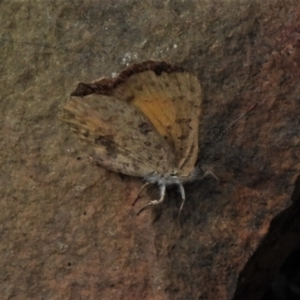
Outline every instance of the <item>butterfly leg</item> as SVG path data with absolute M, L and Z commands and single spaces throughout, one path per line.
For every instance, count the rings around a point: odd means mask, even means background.
M 148 207 L 162 203 L 165 197 L 166 191 L 166 185 L 164 184 L 160 186 L 160 198 L 157 200 L 153 200 L 149 202 L 149 203 L 145 205 L 138 211 L 137 215 L 139 215 L 142 211 Z
M 141 188 L 134 201 L 132 204 L 133 207 L 135 204 L 139 199 L 141 195 L 145 188 L 151 184 L 153 183 L 151 182 L 146 182 Z
M 183 186 L 180 182 L 179 185 L 179 187 L 182 200 L 182 201 L 179 211 L 178 216 L 178 220 L 180 217 L 180 215 L 186 200 L 185 191 Z

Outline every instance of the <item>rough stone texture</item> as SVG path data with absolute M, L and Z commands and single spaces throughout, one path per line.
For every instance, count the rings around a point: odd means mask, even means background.
M 0 2 L 1 35 L 0 40 L 1 132 L 0 237 L 0 299 L 158 299 L 259 299 L 276 271 L 299 239 L 299 208 L 294 196 L 293 210 L 284 211 L 286 221 L 272 222 L 273 234 L 269 247 L 263 247 L 272 219 L 291 204 L 291 197 L 299 170 L 300 122 L 299 80 L 300 70 L 300 6 L 297 1 L 287 0 L 251 1 L 247 0 L 199 1 L 112 1 L 75 0 L 71 1 L 29 1 L 5 0 Z M 187 185 L 187 202 L 181 217 L 181 227 L 176 223 L 180 200 L 177 191 L 170 191 L 168 200 L 151 214 L 150 209 L 137 217 L 135 213 L 140 205 L 149 200 L 145 196 L 133 209 L 131 204 L 141 184 L 141 179 L 122 177 L 91 164 L 88 148 L 81 144 L 56 117 L 79 80 L 87 82 L 121 71 L 125 65 L 147 59 L 161 59 L 178 64 L 200 76 L 204 92 L 204 114 L 202 120 L 200 162 L 213 168 L 222 183 L 209 179 Z M 233 126 L 217 141 L 219 134 L 235 119 L 257 101 L 257 108 Z M 268 256 L 266 249 L 272 250 L 275 257 Z M 262 274 L 264 281 L 252 279 Z

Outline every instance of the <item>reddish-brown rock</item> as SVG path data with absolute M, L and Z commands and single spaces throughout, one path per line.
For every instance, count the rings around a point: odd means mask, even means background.
M 292 207 L 291 197 L 300 168 L 299 156 L 300 136 L 300 90 L 299 3 L 290 0 L 246 1 L 89 1 L 44 1 L 28 2 L 2 1 L 0 5 L 1 25 L 0 49 L 1 65 L 1 109 L 0 258 L 0 299 L 145 299 L 150 300 L 181 299 L 259 299 L 299 237 L 298 192 L 294 192 Z M 149 199 L 145 197 L 133 208 L 131 204 L 142 182 L 138 179 L 120 176 L 95 166 L 90 160 L 88 148 L 81 144 L 56 117 L 79 80 L 88 82 L 121 70 L 128 64 L 147 59 L 167 60 L 196 73 L 201 81 L 204 92 L 204 99 L 199 160 L 213 169 L 222 182 L 209 179 L 187 185 L 187 201 L 178 226 L 177 217 L 180 199 L 176 190 L 170 192 L 167 201 L 153 212 L 147 210 L 138 217 L 134 213 Z M 217 141 L 219 134 L 235 119 L 257 102 L 257 108 L 233 126 Z

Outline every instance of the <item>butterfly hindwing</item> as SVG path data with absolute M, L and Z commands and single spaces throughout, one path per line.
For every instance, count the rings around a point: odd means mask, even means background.
M 95 151 L 95 158 L 98 163 L 110 170 L 121 173 L 133 176 L 144 177 L 154 172 L 162 174 L 167 173 L 170 169 L 174 168 L 175 162 L 174 154 L 171 148 L 162 136 L 159 135 L 156 130 L 145 116 L 137 109 L 134 106 L 113 97 L 93 94 L 93 95 L 83 97 L 71 97 L 63 110 L 63 120 L 68 123 L 73 131 L 84 141 L 92 145 Z

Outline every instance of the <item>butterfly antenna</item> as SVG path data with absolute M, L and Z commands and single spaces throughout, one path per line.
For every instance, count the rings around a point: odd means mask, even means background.
M 241 115 L 236 119 L 229 124 L 220 134 L 214 141 L 212 144 L 214 146 L 224 135 L 233 125 L 248 114 L 257 107 L 258 103 L 257 102 L 248 109 Z

